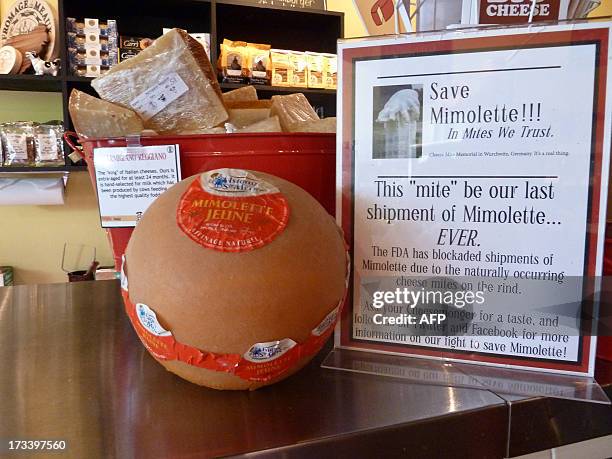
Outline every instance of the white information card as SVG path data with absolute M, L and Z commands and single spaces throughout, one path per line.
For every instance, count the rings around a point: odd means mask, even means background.
M 148 206 L 162 193 L 181 179 L 179 145 L 160 145 L 158 146 L 96 148 L 94 152 L 94 162 L 96 177 L 97 193 L 102 227 L 106 228 L 129 227 L 134 227 Z

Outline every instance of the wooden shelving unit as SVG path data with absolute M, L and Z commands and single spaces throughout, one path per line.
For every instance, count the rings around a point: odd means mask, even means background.
M 84 2 L 80 0 L 58 0 L 60 57 L 63 64 L 67 62 L 65 17 L 116 19 L 120 35 L 137 36 L 154 38 L 161 35 L 163 28 L 179 27 L 195 33 L 211 33 L 211 62 L 216 63 L 218 55 L 218 43 L 225 38 L 270 44 L 276 48 L 335 53 L 337 40 L 343 37 L 343 13 L 298 9 L 288 10 L 262 6 L 238 0 L 149 0 L 144 8 L 142 2 L 135 0 L 107 0 L 103 2 Z M 62 92 L 64 126 L 69 130 L 73 129 L 68 110 L 68 99 L 73 87 L 95 95 L 90 85 L 91 78 L 70 75 L 66 65 L 62 65 L 61 73 L 56 77 L 28 75 L 0 75 L 0 90 Z M 255 85 L 262 98 L 267 98 L 272 95 L 293 92 L 303 92 L 319 113 L 325 116 L 336 116 L 336 91 L 324 89 L 295 88 Z M 66 165 L 52 170 L 82 170 L 86 168 L 84 161 L 75 166 L 66 157 Z M 25 171 L 41 171 L 45 168 L 28 168 L 2 167 L 0 172 Z M 238 84 L 221 83 L 221 89 L 226 91 L 243 86 Z M 70 153 L 66 144 L 66 155 Z

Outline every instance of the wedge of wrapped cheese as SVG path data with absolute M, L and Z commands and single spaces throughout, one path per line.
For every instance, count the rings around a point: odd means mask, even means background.
M 270 114 L 270 110 L 265 108 L 261 109 L 257 108 L 255 109 L 228 109 L 229 115 L 228 123 L 230 123 L 234 126 L 239 129 L 263 120 L 267 119 Z
M 278 116 L 283 131 L 292 132 L 298 124 L 308 121 L 320 120 L 318 116 L 306 98 L 302 93 L 280 96 L 275 96 L 271 97 L 272 105 L 270 112 L 270 116 Z
M 279 122 L 278 116 L 274 116 L 260 121 L 240 129 L 239 129 L 234 132 L 241 133 L 245 133 L 268 132 L 283 132 Z
M 141 134 L 144 128 L 143 123 L 139 116 L 133 111 L 117 105 L 97 98 L 75 89 L 73 89 L 70 95 L 69 102 L 69 112 L 76 131 L 79 136 L 85 138 L 112 137 L 123 137 L 129 135 Z
M 225 101 L 225 105 L 227 109 L 263 109 L 265 108 L 270 109 L 272 105 L 272 101 L 268 99 L 262 100 L 255 100 L 249 101 L 245 100 L 237 101 Z
M 247 85 L 234 90 L 228 91 L 222 95 L 224 103 L 235 102 L 253 101 L 257 101 L 258 97 L 256 89 L 252 86 Z
M 172 29 L 136 56 L 115 66 L 106 74 L 92 81 L 92 85 L 101 97 L 106 100 L 134 110 L 143 120 L 146 128 L 154 130 L 160 134 L 180 134 L 186 132 L 194 133 L 214 127 L 227 120 L 228 116 L 222 100 L 222 95 L 214 72 L 204 49 L 196 40 L 180 29 Z
M 312 120 L 295 124 L 291 126 L 291 132 L 301 132 L 324 133 L 336 133 L 336 117 L 329 117 L 324 119 Z

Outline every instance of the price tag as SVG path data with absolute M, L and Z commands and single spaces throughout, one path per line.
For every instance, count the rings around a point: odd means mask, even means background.
M 148 120 L 154 116 L 175 100 L 188 91 L 189 88 L 175 71 L 167 76 L 158 84 L 147 90 L 139 95 L 130 102 L 131 107 L 140 115 L 143 120 Z
M 99 148 L 94 150 L 94 161 L 96 176 L 97 193 L 102 227 L 106 228 L 129 227 L 134 227 L 148 207 L 158 196 L 181 179 L 179 149 L 179 145 L 162 145 L 158 146 L 137 147 Z

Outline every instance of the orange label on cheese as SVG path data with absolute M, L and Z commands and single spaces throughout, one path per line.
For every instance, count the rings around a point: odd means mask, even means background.
M 237 169 L 218 169 L 203 173 L 191 183 L 181 198 L 177 212 L 177 222 L 182 231 L 192 240 L 205 247 L 226 252 L 237 252 L 253 250 L 269 243 L 285 229 L 289 218 L 289 207 L 285 198 L 276 187 L 262 180 L 252 173 Z

